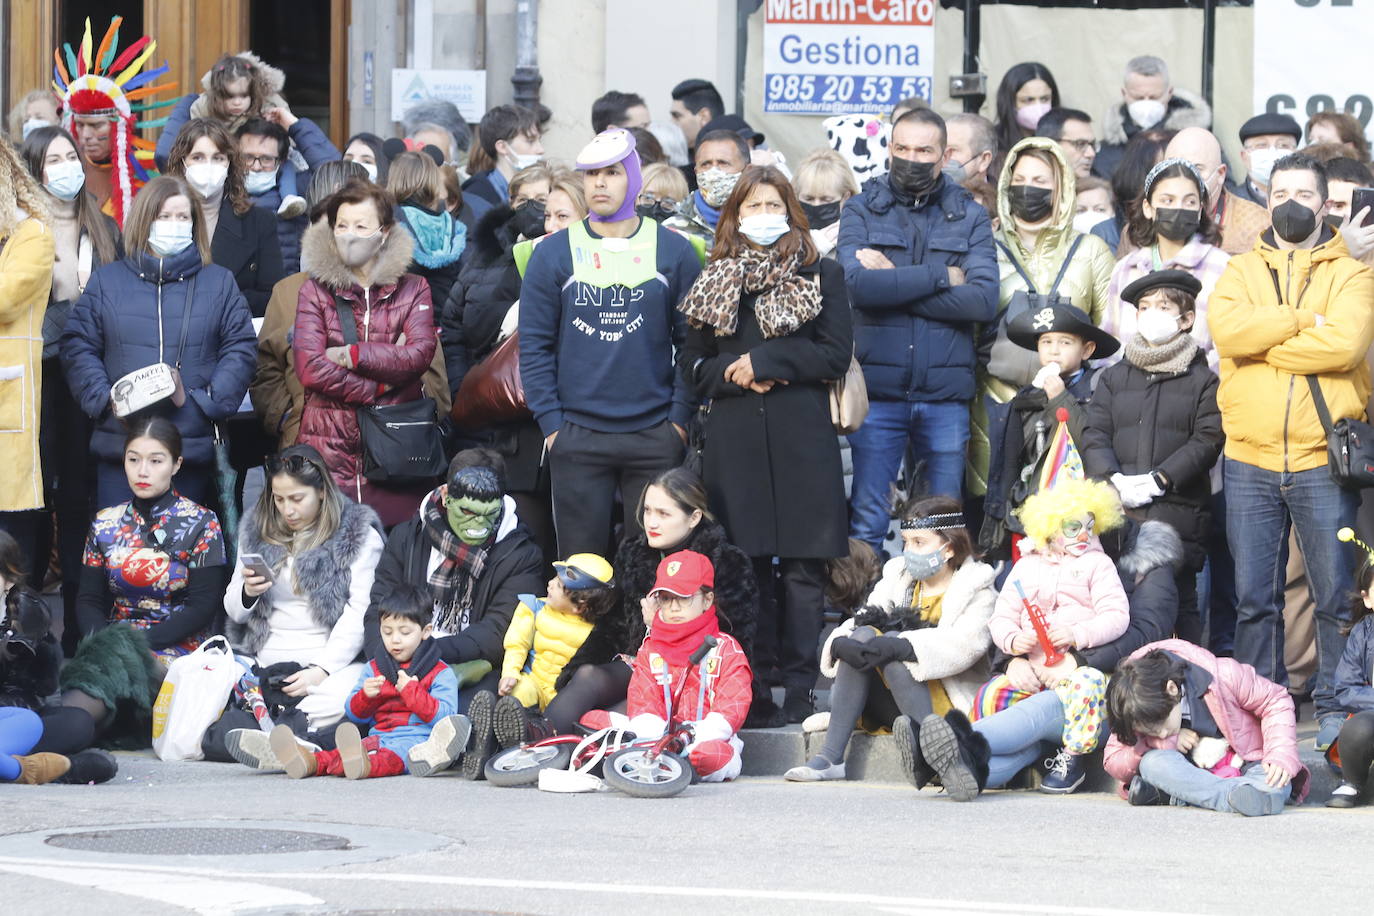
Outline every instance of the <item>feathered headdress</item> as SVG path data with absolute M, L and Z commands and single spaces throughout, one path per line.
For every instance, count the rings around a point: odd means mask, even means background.
M 115 15 L 98 47 L 93 48 L 91 25 L 88 17 L 79 50 L 66 43 L 54 51 L 54 88 L 63 98 L 63 127 L 72 133 L 74 117 L 107 117 L 115 124 L 111 138 L 111 204 L 116 223 L 121 227 L 137 190 L 151 177 L 154 143 L 138 136 L 137 130 L 164 126 L 166 117 L 136 121 L 136 115 L 175 104 L 176 99 L 164 101 L 142 101 L 176 87 L 174 82 L 153 85 L 154 80 L 170 72 L 169 63 L 145 72 L 140 72 L 156 50 L 156 42 L 144 35 L 120 53 L 117 46 L 122 17 Z

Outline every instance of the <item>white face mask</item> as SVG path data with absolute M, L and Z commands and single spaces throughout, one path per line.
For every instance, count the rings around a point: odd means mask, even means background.
M 375 184 L 378 178 L 378 166 L 374 163 L 370 163 L 353 160 L 359 165 L 363 167 L 367 173 L 369 181 Z
M 249 195 L 259 195 L 265 193 L 275 187 L 279 169 L 275 169 L 271 171 L 248 171 L 245 175 L 245 189 Z
M 173 256 L 183 251 L 191 245 L 193 239 L 191 222 L 183 220 L 158 219 L 151 225 L 148 243 L 151 250 L 161 257 Z
M 44 186 L 53 196 L 65 201 L 74 200 L 84 187 L 85 176 L 82 164 L 76 160 L 65 160 L 46 167 L 47 180 Z
M 1157 309 L 1150 309 L 1138 314 L 1137 319 L 1137 330 L 1146 341 L 1152 345 L 1159 345 L 1165 343 L 1174 338 L 1181 332 L 1178 316 L 1170 315 Z
M 1128 103 L 1126 107 L 1131 119 L 1142 129 L 1150 128 L 1163 121 L 1167 112 L 1167 106 L 1165 102 L 1155 99 L 1140 99 Z
M 186 182 L 203 198 L 209 198 L 221 193 L 227 179 L 228 169 L 227 165 L 219 165 L 212 163 L 196 163 L 186 167 L 185 172 Z
M 31 118 L 24 121 L 22 127 L 22 139 L 27 139 L 32 132 L 43 127 L 55 126 L 52 122 L 38 118 Z
M 1090 234 L 1092 229 L 1096 226 L 1110 218 L 1110 217 L 1099 212 L 1088 210 L 1076 214 L 1073 219 L 1073 227 L 1075 231 L 1084 234 Z
M 512 168 L 517 172 L 540 162 L 543 158 L 540 154 L 528 153 L 518 153 L 513 150 L 510 153 L 508 161 Z
M 789 228 L 789 223 L 785 214 L 758 214 L 743 217 L 739 223 L 739 231 L 755 244 L 767 247 L 775 243 Z
M 1249 179 L 1261 185 L 1268 186 L 1274 166 L 1278 160 L 1292 153 L 1294 151 L 1273 148 L 1249 150 Z

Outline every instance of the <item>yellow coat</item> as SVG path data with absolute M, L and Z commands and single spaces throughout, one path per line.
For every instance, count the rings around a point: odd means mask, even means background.
M 592 624 L 578 616 L 545 606 L 537 614 L 523 599 L 517 606 L 504 639 L 505 654 L 501 674 L 502 678 L 518 678 L 525 667 L 532 647 L 534 655 L 529 674 L 538 690 L 541 709 L 556 695 L 555 684 L 563 668 L 578 650 L 592 629 Z
M 998 182 L 997 206 L 1000 228 L 995 237 L 1000 244 L 997 251 L 1000 280 L 999 313 L 1007 308 L 1013 295 L 1028 287 L 1002 246 L 1010 250 L 1041 293 L 1048 293 L 1075 237 L 1083 235 L 1057 291 L 1086 313 L 1093 323 L 1100 326 L 1108 303 L 1110 282 L 1116 263 L 1109 246 L 1095 235 L 1079 233 L 1072 228 L 1077 182 L 1057 141 L 1041 138 L 1029 138 L 1018 143 L 1013 151 L 1034 146 L 1050 153 L 1056 164 L 1059 192 L 1055 200 L 1053 218 L 1029 250 L 1016 232 L 1008 195 L 1015 156 L 1008 155 Z M 979 496 L 986 494 L 989 459 L 988 422 L 985 396 L 1000 404 L 1010 400 L 1020 388 L 1028 384 L 1040 367 L 1037 353 L 1027 350 L 1023 378 L 1010 380 L 991 377 L 982 365 L 977 373 L 978 387 L 971 409 L 972 421 L 966 482 L 968 495 Z
M 25 216 L 4 240 L 0 255 L 0 460 L 5 472 L 0 477 L 0 511 L 34 510 L 44 506 L 42 473 L 39 452 L 39 429 L 42 377 L 43 324 L 50 293 L 55 254 L 55 238 L 45 225 L 36 219 Z
M 1251 251 L 1231 258 L 1208 303 L 1208 322 L 1220 360 L 1218 400 L 1226 436 L 1225 456 L 1272 471 L 1304 471 L 1326 466 L 1326 438 L 1304 375 L 1316 375 L 1332 419 L 1363 418 L 1371 390 L 1370 369 L 1366 359 L 1374 334 L 1374 271 L 1351 257 L 1339 232 L 1310 250 L 1282 251 L 1269 242 L 1267 231 Z M 1272 271 L 1276 271 L 1282 298 L 1276 293 Z

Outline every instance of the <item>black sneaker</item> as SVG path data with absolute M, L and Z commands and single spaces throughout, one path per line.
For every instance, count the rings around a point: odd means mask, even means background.
M 1133 806 L 1152 806 L 1167 805 L 1171 803 L 1171 797 L 1155 786 L 1146 782 L 1137 774 L 1132 779 L 1128 789 L 1127 796 L 1128 803 Z
M 63 784 L 98 784 L 106 782 L 113 778 L 118 772 L 118 766 L 115 757 L 107 751 L 96 749 L 89 749 L 68 756 L 71 764 L 68 771 L 53 782 Z
M 489 691 L 481 691 L 474 695 L 469 705 L 467 715 L 471 724 L 471 736 L 469 740 L 469 750 L 463 755 L 462 770 L 464 778 L 474 781 L 484 779 L 484 770 L 486 762 L 496 750 L 493 727 L 494 713 L 497 698 L 495 694 Z
M 892 734 L 895 742 L 903 772 L 911 783 L 918 789 L 922 788 L 934 778 L 935 774 L 922 755 L 920 745 L 920 727 L 907 716 L 903 715 L 897 717 L 892 726 Z
M 507 695 L 499 698 L 495 704 L 493 714 L 493 730 L 497 744 L 502 750 L 526 743 L 529 739 L 529 716 L 527 708 L 514 696 Z
M 926 763 L 939 775 L 943 788 L 954 800 L 963 802 L 972 801 L 982 790 L 974 764 L 967 749 L 963 745 L 960 734 L 949 722 L 937 715 L 926 716 L 919 728 L 919 744 L 921 753 Z
M 783 706 L 783 713 L 788 724 L 799 724 L 814 713 L 814 697 L 810 690 L 801 691 L 787 690 Z

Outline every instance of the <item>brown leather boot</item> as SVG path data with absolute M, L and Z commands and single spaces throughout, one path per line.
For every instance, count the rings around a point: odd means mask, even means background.
M 14 781 L 19 784 L 38 785 L 50 783 L 67 773 L 71 766 L 70 760 L 65 756 L 53 753 L 38 753 L 25 756 L 16 756 L 21 768 L 21 773 Z
M 296 779 L 308 778 L 317 774 L 317 761 L 314 754 L 298 742 L 290 727 L 284 724 L 276 726 L 270 734 L 269 741 L 273 753 L 289 777 Z

